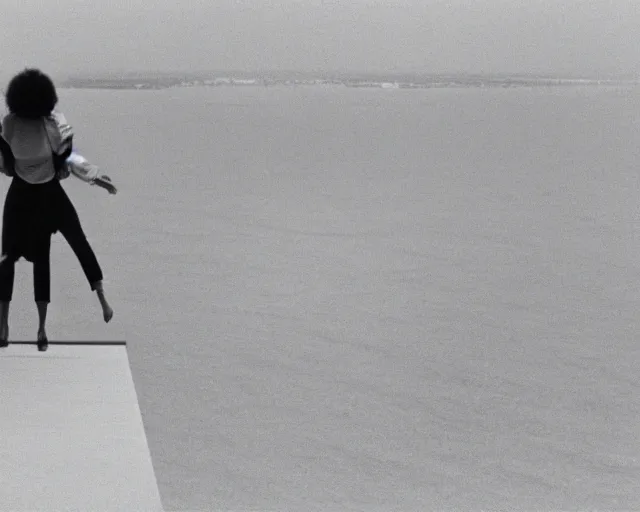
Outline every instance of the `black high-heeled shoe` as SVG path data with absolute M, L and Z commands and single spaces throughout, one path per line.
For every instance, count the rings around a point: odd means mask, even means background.
M 46 337 L 42 340 L 38 340 L 37 342 L 38 350 L 41 351 L 46 351 L 48 348 L 48 340 Z

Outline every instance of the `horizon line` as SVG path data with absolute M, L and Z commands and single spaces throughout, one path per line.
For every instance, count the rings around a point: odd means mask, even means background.
M 189 70 L 179 69 L 136 69 L 132 68 L 119 70 L 85 71 L 67 74 L 67 78 L 94 76 L 102 77 L 111 76 L 135 75 L 139 76 L 148 75 L 174 75 L 229 74 L 257 75 L 264 74 L 293 74 L 316 75 L 366 75 L 389 76 L 407 75 L 422 76 L 458 76 L 481 77 L 523 77 L 556 78 L 600 80 L 607 79 L 639 79 L 639 75 L 632 73 L 599 73 L 589 74 L 585 73 L 563 72 L 506 71 L 494 72 L 460 71 L 392 70 L 377 70 L 373 69 L 367 70 L 329 70 L 283 69 L 251 69 L 229 68 L 193 69 Z
M 78 345 L 87 346 L 127 346 L 127 342 L 123 340 L 111 341 L 91 341 L 81 340 L 77 341 L 63 340 L 49 340 L 48 343 L 50 345 L 69 345 L 74 346 Z M 18 340 L 14 341 L 8 341 L 9 345 L 37 345 L 38 341 L 29 341 Z

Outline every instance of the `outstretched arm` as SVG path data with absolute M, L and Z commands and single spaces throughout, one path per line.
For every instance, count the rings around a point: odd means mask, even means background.
M 90 163 L 84 157 L 73 150 L 73 130 L 62 113 L 58 112 L 53 112 L 45 126 L 47 128 L 50 140 L 56 141 L 54 153 L 62 159 L 64 172 L 57 173 L 61 179 L 66 178 L 70 172 L 79 179 L 92 185 L 97 185 L 106 190 L 111 194 L 115 194 L 117 190 L 108 176 L 99 174 L 98 167 Z
M 106 190 L 111 194 L 115 194 L 117 190 L 108 176 L 99 174 L 99 171 L 97 166 L 89 162 L 82 156 L 74 152 L 69 157 L 67 160 L 68 167 L 71 173 L 79 179 L 92 185 L 97 185 Z

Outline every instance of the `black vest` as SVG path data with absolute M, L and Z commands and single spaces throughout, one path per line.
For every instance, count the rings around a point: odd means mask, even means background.
M 10 176 L 15 176 L 15 158 L 11 149 L 8 143 L 4 139 L 0 134 L 0 153 L 2 156 L 4 163 L 4 167 Z

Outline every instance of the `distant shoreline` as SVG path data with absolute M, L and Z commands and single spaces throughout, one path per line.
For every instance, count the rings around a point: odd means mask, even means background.
M 449 88 L 497 88 L 530 87 L 585 86 L 620 85 L 639 85 L 639 81 L 631 80 L 560 78 L 546 77 L 508 76 L 420 75 L 379 75 L 357 76 L 315 76 L 311 75 L 287 76 L 253 76 L 249 74 L 211 75 L 148 75 L 113 77 L 72 77 L 60 83 L 59 88 L 75 89 L 157 90 L 161 89 L 189 87 L 267 87 L 286 86 L 290 87 L 307 86 L 341 86 L 351 88 L 414 89 Z

